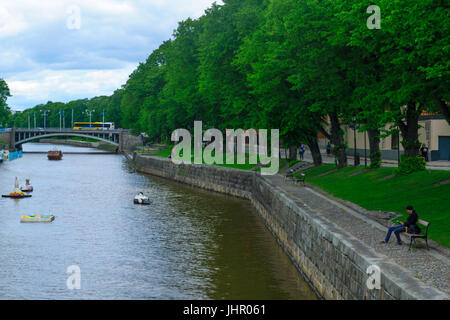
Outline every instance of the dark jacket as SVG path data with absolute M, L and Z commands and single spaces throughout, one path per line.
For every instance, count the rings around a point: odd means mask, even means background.
M 414 210 L 408 217 L 405 223 L 405 227 L 409 228 L 408 229 L 408 233 L 413 234 L 415 234 L 420 233 L 420 229 L 417 225 L 418 217 L 417 213 Z

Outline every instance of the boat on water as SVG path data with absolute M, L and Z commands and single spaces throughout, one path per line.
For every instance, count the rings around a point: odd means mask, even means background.
M 134 203 L 137 204 L 146 205 L 150 205 L 151 203 L 151 202 L 148 197 L 147 197 L 141 192 L 140 192 L 135 196 L 134 201 Z
M 15 187 L 14 191 L 7 195 L 2 195 L 3 198 L 8 198 L 19 199 L 32 197 L 31 195 L 27 195 L 19 189 L 19 186 L 17 176 L 15 179 Z
M 20 187 L 20 190 L 23 192 L 33 192 L 33 186 L 30 185 L 30 179 L 26 179 L 26 183 L 25 185 Z
M 39 214 L 37 215 L 28 215 L 22 216 L 20 222 L 23 223 L 48 223 L 52 222 L 55 218 L 55 216 L 53 215 L 47 215 Z
M 48 160 L 62 160 L 63 154 L 61 150 L 51 150 L 53 151 L 48 151 L 47 157 L 48 155 Z
M 7 150 L 0 150 L 0 162 L 3 162 L 5 160 L 9 160 L 9 151 Z

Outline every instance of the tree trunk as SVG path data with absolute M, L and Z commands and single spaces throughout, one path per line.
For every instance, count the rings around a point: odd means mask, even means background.
M 439 108 L 444 117 L 450 126 L 450 106 L 446 104 L 446 102 L 441 99 L 435 94 L 434 93 L 433 97 L 436 104 Z
M 371 165 L 369 166 L 373 168 L 377 168 L 381 167 L 381 157 L 380 144 L 380 140 L 379 136 L 380 134 L 380 130 L 378 129 L 370 129 L 367 131 L 369 139 L 370 157 Z
M 333 152 L 337 160 L 337 164 L 338 168 L 345 168 L 347 165 L 347 158 L 345 145 L 343 136 L 338 117 L 337 112 L 333 112 L 329 114 L 330 118 L 331 128 L 331 136 L 330 134 L 332 144 L 334 145 Z
M 406 123 L 402 120 L 398 120 L 397 123 L 400 129 L 403 139 L 401 143 L 404 148 L 406 157 L 414 157 L 419 155 L 420 143 L 418 137 L 419 124 L 418 123 L 419 118 L 422 108 L 419 104 L 409 103 L 407 107 L 406 112 L 405 119 L 406 117 Z
M 313 161 L 315 166 L 319 166 L 322 165 L 322 157 L 320 151 L 319 145 L 317 139 L 312 139 L 312 141 L 308 141 L 308 147 L 310 148 L 312 155 Z
M 289 149 L 289 161 L 292 161 L 297 159 L 297 148 L 294 146 L 290 146 Z

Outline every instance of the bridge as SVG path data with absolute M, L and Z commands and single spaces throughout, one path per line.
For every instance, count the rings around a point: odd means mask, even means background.
M 77 130 L 71 129 L 49 128 L 45 129 L 39 128 L 34 129 L 16 128 L 12 128 L 7 131 L 1 133 L 0 139 L 4 144 L 8 144 L 11 150 L 17 149 L 21 149 L 22 144 L 42 139 L 58 137 L 79 137 L 93 139 L 115 146 L 120 151 L 124 151 L 124 141 L 131 136 L 128 130 L 121 129 L 117 130 Z M 134 141 L 137 137 L 133 137 Z

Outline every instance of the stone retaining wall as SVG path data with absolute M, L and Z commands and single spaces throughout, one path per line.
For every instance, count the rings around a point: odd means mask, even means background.
M 250 200 L 268 227 L 302 274 L 306 277 L 320 296 L 327 299 L 448 299 L 448 296 L 434 288 L 426 286 L 417 279 L 411 276 L 409 272 L 347 233 L 331 222 L 309 210 L 271 182 L 269 178 L 260 176 L 254 172 L 203 165 L 175 165 L 168 159 L 138 155 L 134 153 L 132 159 L 138 171 L 166 178 L 202 188 Z M 366 283 L 368 279 L 367 268 L 372 265 L 376 265 L 380 268 L 381 289 L 369 290 Z
M 9 147 L 10 141 L 10 133 L 8 132 L 0 132 L 0 142 L 4 143 L 4 146 L 8 145 Z

